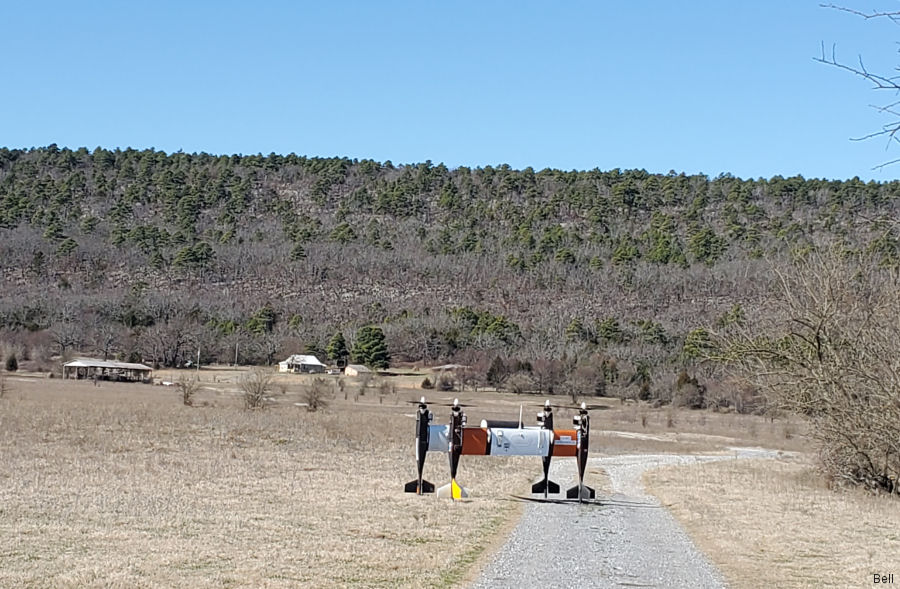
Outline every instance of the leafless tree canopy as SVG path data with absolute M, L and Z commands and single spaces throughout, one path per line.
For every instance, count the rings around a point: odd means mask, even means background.
M 874 90 L 885 91 L 895 96 L 900 87 L 900 68 L 894 68 L 893 72 L 872 71 L 866 67 L 863 56 L 859 55 L 855 61 L 848 61 L 838 58 L 835 44 L 828 51 L 823 41 L 820 56 L 814 59 L 820 62 L 840 69 L 862 78 L 871 83 Z M 879 137 L 886 138 L 889 146 L 895 142 L 900 142 L 898 135 L 900 131 L 900 102 L 894 100 L 882 104 L 871 106 L 878 112 L 891 118 L 889 122 L 883 124 L 880 130 L 868 133 L 854 140 L 864 140 Z M 867 20 L 886 20 L 900 26 L 900 11 L 880 11 L 876 10 L 864 11 L 833 4 L 822 4 L 821 7 L 842 11 Z M 875 166 L 876 169 L 898 163 L 900 159 L 894 159 Z
M 813 433 L 820 443 L 824 468 L 837 479 L 895 492 L 900 471 L 900 296 L 900 274 L 897 267 L 884 266 L 874 255 L 849 252 L 837 246 L 800 255 L 790 269 L 773 269 L 779 280 L 769 306 L 770 312 L 753 325 L 731 325 L 717 335 L 723 359 L 740 368 L 745 378 L 769 394 L 772 401 L 782 408 L 808 415 L 814 424 Z
M 200 387 L 199 381 L 197 378 L 185 375 L 180 376 L 177 384 L 180 392 L 181 392 L 183 404 L 187 406 L 192 406 L 194 401 L 195 396 Z

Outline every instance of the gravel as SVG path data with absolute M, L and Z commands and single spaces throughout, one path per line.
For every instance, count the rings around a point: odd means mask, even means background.
M 623 587 L 716 588 L 726 587 L 721 574 L 697 549 L 684 531 L 669 513 L 656 499 L 646 493 L 641 480 L 643 471 L 661 466 L 750 457 L 756 458 L 775 456 L 768 450 L 732 448 L 733 455 L 702 456 L 692 455 L 630 455 L 589 459 L 589 468 L 603 468 L 611 479 L 612 495 L 598 497 L 594 503 L 582 504 L 564 502 L 528 503 L 520 521 L 506 542 L 472 585 L 472 589 L 517 588 Z M 574 459 L 553 461 L 550 476 L 564 489 L 573 485 L 577 478 Z

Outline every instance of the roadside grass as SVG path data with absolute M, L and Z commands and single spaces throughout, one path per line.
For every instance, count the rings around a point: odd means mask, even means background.
M 474 543 L 462 552 L 454 564 L 443 571 L 440 576 L 440 585 L 444 587 L 457 587 L 465 580 L 471 580 L 466 576 L 476 569 L 475 565 L 485 556 L 492 544 L 491 540 L 496 537 L 500 531 L 504 529 L 504 525 L 509 519 L 510 514 L 515 511 L 513 504 L 504 505 L 501 513 L 490 518 L 481 524 L 481 528 Z
M 682 524 L 698 546 L 720 569 L 732 587 L 774 587 L 789 588 L 870 586 L 875 574 L 900 573 L 900 499 L 880 497 L 855 489 L 831 489 L 807 455 L 797 458 L 776 460 L 739 460 L 664 468 L 646 473 L 644 477 L 648 490 L 659 498 Z

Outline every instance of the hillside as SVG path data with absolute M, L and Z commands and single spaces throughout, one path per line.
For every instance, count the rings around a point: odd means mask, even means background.
M 507 166 L 451 169 L 429 162 L 413 165 L 276 155 L 228 156 L 125 150 L 0 149 L 0 340 L 26 360 L 45 361 L 50 355 L 78 350 L 175 366 L 201 350 L 204 362 L 234 360 L 263 364 L 304 349 L 321 351 L 339 330 L 351 341 L 358 328 L 372 323 L 383 328 L 393 360 L 423 363 L 451 361 L 472 365 L 472 383 L 485 381 L 492 361 L 494 384 L 521 368 L 525 389 L 612 388 L 613 392 L 666 397 L 679 370 L 692 367 L 689 333 L 729 317 L 752 318 L 766 308 L 772 272 L 793 255 L 819 243 L 841 241 L 849 248 L 874 250 L 892 265 L 900 260 L 899 230 L 883 221 L 900 217 L 900 182 L 825 181 L 798 177 L 745 180 L 728 176 L 653 175 L 641 170 L 513 170 Z

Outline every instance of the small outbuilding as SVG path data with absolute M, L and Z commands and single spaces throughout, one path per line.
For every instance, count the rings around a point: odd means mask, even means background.
M 139 382 L 150 383 L 152 368 L 142 364 L 102 360 L 87 358 L 78 358 L 63 365 L 63 378 L 103 380 L 114 381 Z
M 279 372 L 304 373 L 324 373 L 326 369 L 326 365 L 322 363 L 313 355 L 304 355 L 296 354 L 279 363 Z
M 344 375 L 354 377 L 373 372 L 369 368 L 363 365 L 355 364 L 348 364 L 344 370 Z

